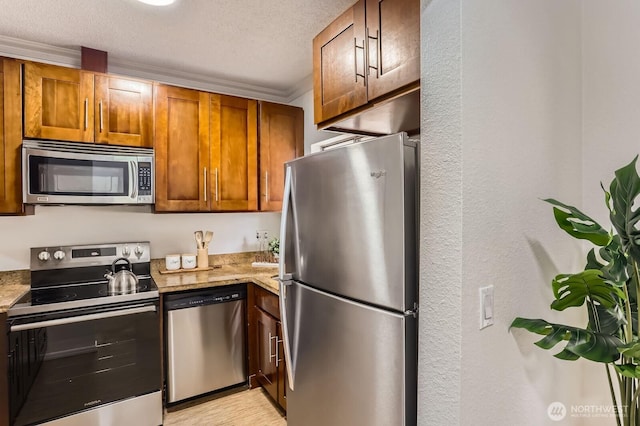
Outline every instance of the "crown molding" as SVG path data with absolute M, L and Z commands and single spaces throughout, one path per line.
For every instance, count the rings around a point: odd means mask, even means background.
M 306 93 L 313 90 L 313 74 L 309 74 L 304 78 L 294 85 L 292 89 L 288 92 L 286 103 L 290 103 Z
M 312 76 L 310 75 L 301 80 L 291 88 L 286 90 L 266 87 L 224 79 L 201 73 L 178 70 L 159 66 L 146 64 L 111 55 L 108 56 L 108 69 L 110 73 L 137 78 L 152 80 L 162 83 L 223 94 L 283 103 L 289 103 L 312 88 Z M 80 68 L 81 62 L 80 47 L 74 48 L 67 48 L 0 35 L 0 56 L 4 56 L 70 67 Z
M 57 65 L 80 68 L 81 64 L 81 56 L 80 49 L 67 48 L 19 39 L 0 35 L 0 55 L 15 58 L 35 61 Z

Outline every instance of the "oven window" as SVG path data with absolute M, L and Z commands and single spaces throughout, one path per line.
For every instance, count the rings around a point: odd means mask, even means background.
M 160 347 L 159 318 L 156 312 L 147 312 L 83 321 L 81 316 L 73 318 L 71 323 L 10 332 L 10 359 L 11 413 L 14 425 L 27 425 L 42 422 L 97 407 L 104 404 L 160 390 Z M 36 321 L 41 325 L 47 323 L 40 318 Z
M 45 157 L 29 155 L 29 189 L 31 194 L 88 196 L 127 196 L 129 184 L 128 163 L 120 161 L 99 161 Z

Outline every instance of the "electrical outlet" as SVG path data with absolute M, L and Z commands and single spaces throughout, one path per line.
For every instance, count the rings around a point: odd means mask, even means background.
M 256 230 L 256 239 L 262 239 L 267 240 L 269 235 L 267 230 Z

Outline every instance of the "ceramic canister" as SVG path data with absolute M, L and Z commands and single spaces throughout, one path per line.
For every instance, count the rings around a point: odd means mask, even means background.
M 185 269 L 191 269 L 195 268 L 197 263 L 196 260 L 196 255 L 194 254 L 182 254 L 182 268 Z
M 180 262 L 181 256 L 178 254 L 170 254 L 166 256 L 165 257 L 165 265 L 167 270 L 175 270 L 180 269 L 181 261 Z

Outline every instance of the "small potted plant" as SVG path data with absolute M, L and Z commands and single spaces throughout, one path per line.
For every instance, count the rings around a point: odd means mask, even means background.
M 275 259 L 277 262 L 279 259 L 279 238 L 273 238 L 268 244 L 268 250 L 272 255 Z

